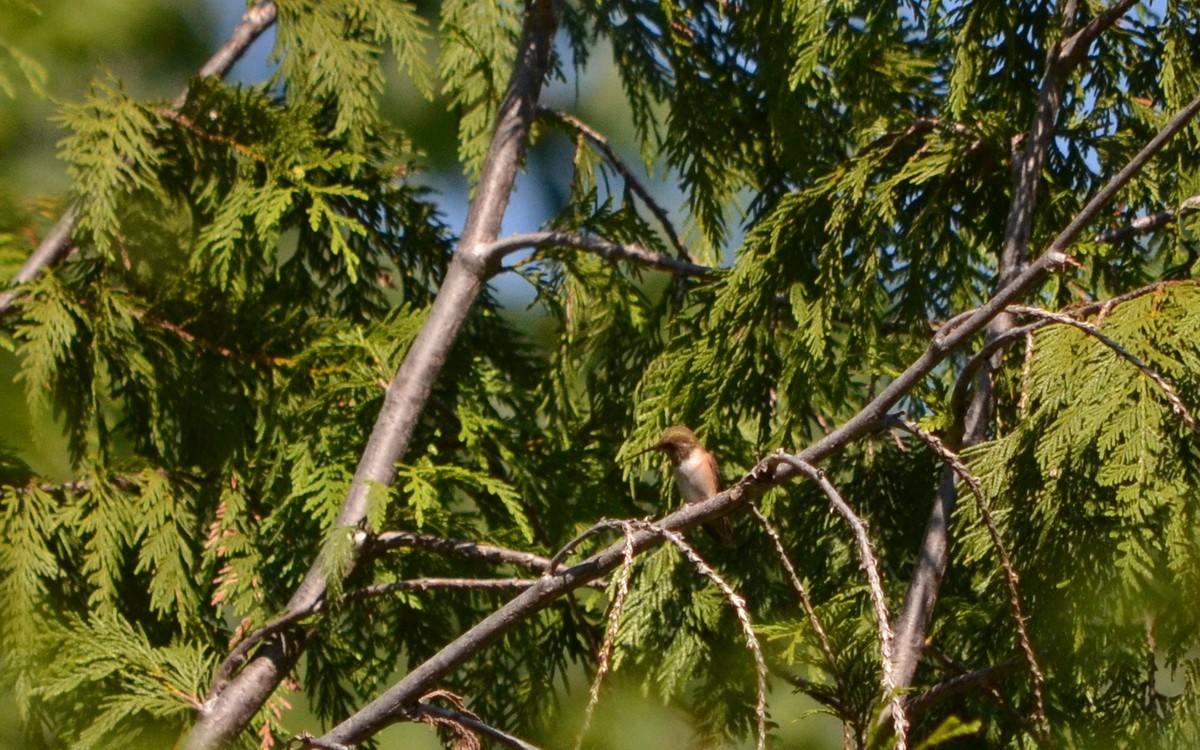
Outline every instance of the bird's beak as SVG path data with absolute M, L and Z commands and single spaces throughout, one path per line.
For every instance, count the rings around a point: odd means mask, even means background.
M 632 460 L 653 451 L 661 449 L 661 444 L 656 444 L 651 446 L 628 457 L 628 460 Z

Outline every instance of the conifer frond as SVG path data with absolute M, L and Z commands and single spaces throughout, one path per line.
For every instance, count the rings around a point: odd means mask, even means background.
M 439 74 L 443 92 L 459 118 L 458 158 L 471 182 L 475 182 L 488 148 L 495 112 L 504 91 L 504 74 L 510 68 L 520 28 L 520 5 L 510 0 L 491 0 L 484 2 L 469 0 L 450 0 L 441 5 L 439 24 L 442 42 L 439 64 Z
M 94 81 L 84 102 L 64 108 L 56 121 L 71 132 L 59 144 L 59 156 L 66 162 L 79 200 L 78 231 L 88 238 L 102 254 L 111 254 L 121 234 L 120 210 L 125 196 L 138 191 L 161 194 L 162 188 L 153 176 L 164 156 L 156 142 L 156 133 L 161 124 L 161 117 L 149 108 L 128 98 L 118 80 L 110 77 Z
M 384 85 L 380 64 L 385 51 L 393 54 L 400 69 L 408 74 L 418 90 L 427 97 L 431 95 L 430 75 L 424 57 L 428 36 L 424 22 L 411 4 L 402 0 L 337 0 L 330 2 L 298 1 L 285 3 L 280 7 L 276 43 L 272 56 L 279 65 L 279 73 L 292 98 L 300 102 L 309 98 L 332 103 L 335 113 L 331 134 L 346 138 L 355 150 L 361 149 L 367 136 L 378 128 L 377 99 Z

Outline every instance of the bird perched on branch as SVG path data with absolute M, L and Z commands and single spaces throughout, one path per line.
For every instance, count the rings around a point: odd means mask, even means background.
M 687 426 L 673 426 L 667 428 L 656 443 L 638 455 L 653 450 L 660 450 L 668 454 L 673 466 L 676 482 L 685 503 L 697 503 L 708 499 L 721 492 L 722 486 L 715 459 L 703 446 L 692 431 Z M 733 546 L 732 524 L 729 518 L 724 517 L 705 523 L 705 528 L 714 539 L 724 546 Z

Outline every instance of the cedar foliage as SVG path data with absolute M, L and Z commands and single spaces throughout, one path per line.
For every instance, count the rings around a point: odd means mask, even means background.
M 404 592 L 363 600 L 342 596 L 363 586 L 421 577 L 498 575 L 495 567 L 408 549 L 370 556 L 342 580 L 354 533 L 333 523 L 389 380 L 423 321 L 455 246 L 435 194 L 417 186 L 422 153 L 377 110 L 387 63 L 458 117 L 461 168 L 477 176 L 520 31 L 520 3 L 446 0 L 432 17 L 399 0 L 280 1 L 273 79 L 251 87 L 195 79 L 181 108 L 132 98 L 103 71 L 79 102 L 61 107 L 61 151 L 79 208 L 75 254 L 27 288 L 3 324 L 31 403 L 49 403 L 68 440 L 76 481 L 57 486 L 5 454 L 0 512 L 0 596 L 3 669 L 33 747 L 119 747 L 163 741 L 188 723 L 231 642 L 276 617 L 314 559 L 334 573 L 330 604 L 295 679 L 323 720 L 337 721 L 504 601 L 496 592 Z M 654 515 L 678 501 L 670 482 L 653 482 L 654 459 L 624 460 L 669 424 L 691 424 L 721 458 L 728 479 L 780 446 L 797 450 L 849 416 L 926 347 L 933 322 L 977 305 L 991 294 L 1010 196 L 1012 152 L 1032 118 L 1047 47 L 1062 36 L 1059 9 L 1047 3 L 597 1 L 568 5 L 553 75 L 610 46 L 647 163 L 679 177 L 693 250 L 715 263 L 739 221 L 746 236 L 713 280 L 681 281 L 562 248 L 545 249 L 517 269 L 535 288 L 554 335 L 537 343 L 505 321 L 493 296 L 484 297 L 439 381 L 393 486 L 373 488 L 368 530 L 409 530 L 548 553 L 600 518 Z M 1051 745 L 1182 746 L 1196 737 L 1200 636 L 1192 605 L 1200 594 L 1196 440 L 1157 385 L 1108 346 L 1070 326 L 1043 327 L 1003 359 L 991 439 L 966 453 L 1021 574 L 1021 595 L 1044 672 Z M 736 552 L 695 541 L 748 601 L 773 663 L 865 741 L 882 707 L 875 629 L 852 538 L 815 488 L 799 482 L 772 491 L 764 503 L 809 589 L 838 660 L 828 664 L 764 533 L 740 515 Z M 1187 2 L 1137 8 L 1101 37 L 1069 82 L 1042 180 L 1031 247 L 1041 248 L 1199 86 L 1200 14 Z M 638 560 L 617 639 L 614 678 L 688 712 L 702 737 L 744 737 L 753 730 L 753 667 L 726 601 L 669 548 Z M 1200 299 L 1194 217 L 1183 212 L 1167 229 L 1073 248 L 1082 268 L 1046 282 L 1031 303 L 1053 309 L 1171 281 L 1090 321 L 1169 381 L 1187 406 L 1200 408 Z M 544 738 L 563 716 L 554 694 L 591 666 L 612 592 L 582 591 L 512 632 L 447 684 L 493 725 Z M 824 468 L 869 524 L 894 613 L 898 611 L 941 464 L 920 442 L 884 433 L 865 437 Z M 1002 576 L 976 507 L 965 499 L 955 520 L 956 547 L 930 635 L 935 648 L 969 670 L 1020 658 Z M 577 138 L 567 203 L 551 225 L 670 253 L 654 224 L 598 153 Z M 1003 703 L 976 689 L 938 705 L 914 725 L 914 737 L 1002 746 L 1035 741 L 1031 684 L 1023 672 L 999 682 Z M 1180 205 L 1197 191 L 1200 128 L 1191 125 L 1122 192 L 1108 225 Z M 966 351 L 911 392 L 903 407 L 931 429 L 952 426 L 952 394 Z M 268 704 L 245 742 L 291 734 Z M 929 658 L 918 673 L 914 695 L 953 673 Z M 1079 2 L 1082 23 L 1106 6 Z

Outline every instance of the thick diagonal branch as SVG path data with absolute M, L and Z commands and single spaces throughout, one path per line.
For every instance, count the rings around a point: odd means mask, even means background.
M 373 485 L 389 485 L 394 478 L 395 466 L 404 454 L 432 387 L 493 268 L 483 249 L 497 237 L 519 167 L 524 158 L 541 88 L 551 55 L 559 15 L 556 0 L 531 0 L 526 9 L 523 31 L 509 85 L 497 111 L 495 131 L 454 257 L 423 327 L 414 340 L 392 382 L 335 523 L 352 529 L 365 523 L 368 493 Z M 306 644 L 304 634 L 291 637 L 275 636 L 262 646 L 253 659 L 218 693 L 209 696 L 198 721 L 183 744 L 187 750 L 207 750 L 224 745 L 242 731 L 300 657 Z M 308 611 L 325 596 L 328 582 L 320 565 L 315 563 L 288 603 L 288 612 Z

